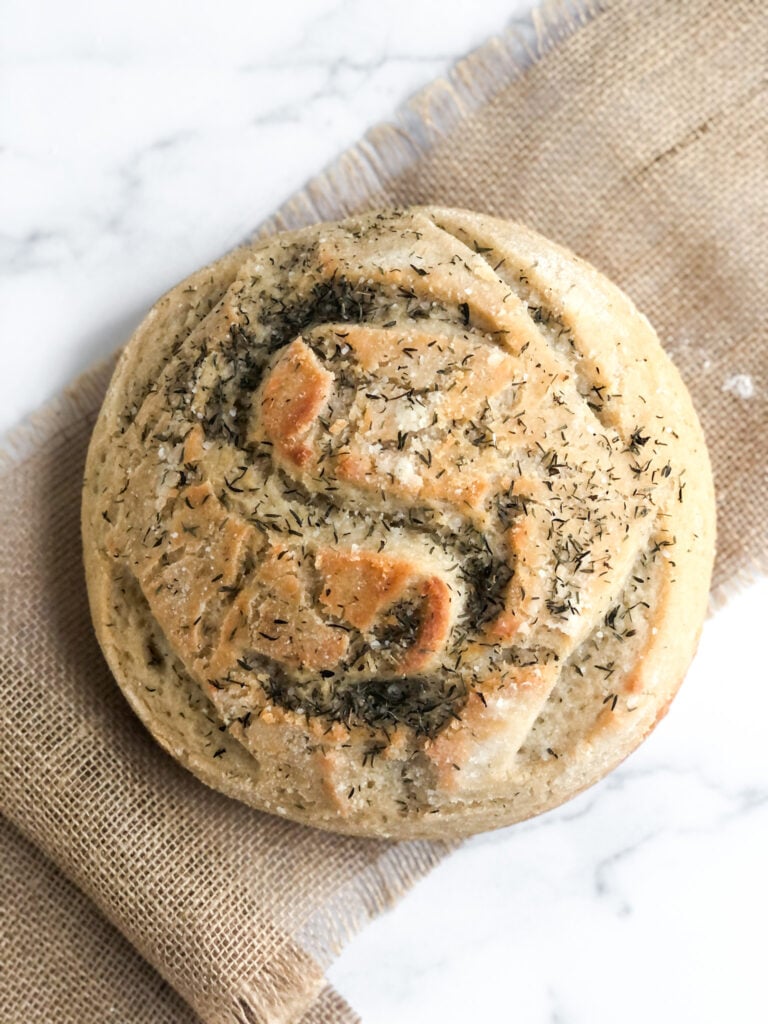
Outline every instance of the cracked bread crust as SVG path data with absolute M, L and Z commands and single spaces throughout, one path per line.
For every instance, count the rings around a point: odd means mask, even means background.
M 209 785 L 265 810 L 327 829 L 379 837 L 453 837 L 508 824 L 555 806 L 601 778 L 639 744 L 666 710 L 694 653 L 706 605 L 714 545 L 714 499 L 706 448 L 689 396 L 647 321 L 619 290 L 584 262 L 522 226 L 459 210 L 418 208 L 369 214 L 278 236 L 237 251 L 178 285 L 156 305 L 120 357 L 89 451 L 83 502 L 85 563 L 94 624 L 107 660 L 132 706 L 161 744 Z

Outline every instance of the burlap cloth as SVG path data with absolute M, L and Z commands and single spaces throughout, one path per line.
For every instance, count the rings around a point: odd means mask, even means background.
M 347 1022 L 358 1018 L 324 982 L 323 971 L 343 941 L 435 863 L 447 847 L 425 843 L 393 844 L 333 837 L 259 814 L 206 789 L 159 750 L 130 713 L 101 658 L 90 628 L 81 568 L 78 523 L 80 481 L 87 441 L 110 369 L 96 369 L 7 440 L 0 484 L 0 631 L 2 687 L 0 706 L 0 858 L 0 1018 L 5 1022 L 194 1022 Z M 493 41 L 417 98 L 392 125 L 379 128 L 279 212 L 269 226 L 294 225 L 382 203 L 430 202 L 459 205 L 521 219 L 587 257 L 624 287 L 651 318 L 691 389 L 710 442 L 719 492 L 719 550 L 713 593 L 721 598 L 733 583 L 766 568 L 768 527 L 766 310 L 768 306 L 768 9 L 763 1 L 622 2 L 596 8 L 548 7 L 527 42 L 518 35 Z

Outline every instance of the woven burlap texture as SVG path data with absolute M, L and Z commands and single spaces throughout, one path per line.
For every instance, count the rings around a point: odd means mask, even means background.
M 209 1024 L 355 1021 L 357 1017 L 324 982 L 323 971 L 344 940 L 434 864 L 448 847 L 428 843 L 389 844 L 327 835 L 261 815 L 206 789 L 159 750 L 132 715 L 103 663 L 90 628 L 80 557 L 79 494 L 86 444 L 110 373 L 107 365 L 87 375 L 8 440 L 2 468 L 0 590 L 0 807 L 6 818 L 0 836 L 3 875 L 0 884 L 0 1003 L 4 1020 L 186 1022 L 198 1016 Z M 712 451 L 719 498 L 719 550 L 713 594 L 721 600 L 729 587 L 768 567 L 766 450 L 768 350 L 763 327 L 768 295 L 768 11 L 762 1 L 732 3 L 617 0 L 598 9 L 560 5 L 539 16 L 536 54 L 516 35 L 493 41 L 415 99 L 394 124 L 377 129 L 278 213 L 264 230 L 338 216 L 373 205 L 421 202 L 458 205 L 521 220 L 581 253 L 625 288 L 654 323 L 693 393 Z

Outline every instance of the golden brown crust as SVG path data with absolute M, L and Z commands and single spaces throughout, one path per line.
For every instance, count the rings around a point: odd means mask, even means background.
M 323 369 L 318 360 L 301 338 L 297 338 L 280 353 L 263 387 L 257 414 L 265 437 L 272 443 L 275 457 L 287 461 L 297 468 L 302 468 L 313 453 L 304 441 L 325 403 L 333 380 L 332 375 Z M 249 435 L 250 440 L 259 441 L 258 429 Z
M 265 809 L 327 828 L 367 835 L 452 836 L 509 823 L 553 806 L 600 778 L 637 746 L 669 704 L 692 656 L 705 607 L 714 540 L 712 483 L 703 439 L 690 399 L 649 325 L 624 295 L 591 267 L 525 228 L 463 211 L 430 208 L 376 213 L 277 237 L 229 256 L 169 292 L 138 331 L 118 366 L 89 451 L 83 509 L 86 568 L 96 633 L 130 702 L 162 744 L 209 784 Z

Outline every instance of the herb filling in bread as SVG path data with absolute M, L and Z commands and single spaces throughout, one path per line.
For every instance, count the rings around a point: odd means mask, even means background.
M 160 742 L 207 783 L 265 810 L 331 829 L 378 836 L 453 836 L 502 825 L 554 806 L 602 776 L 638 745 L 665 711 L 693 654 L 706 603 L 714 534 L 712 484 L 702 434 L 686 391 L 649 325 L 621 292 L 585 263 L 524 227 L 462 211 L 425 208 L 379 212 L 278 236 L 239 250 L 181 284 L 159 302 L 123 353 L 95 431 L 87 467 L 83 514 L 86 566 L 95 626 L 105 654 L 129 701 Z

